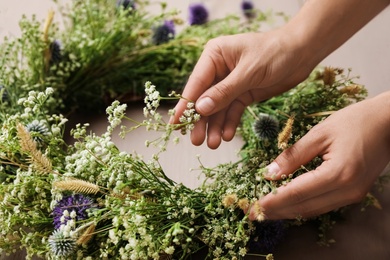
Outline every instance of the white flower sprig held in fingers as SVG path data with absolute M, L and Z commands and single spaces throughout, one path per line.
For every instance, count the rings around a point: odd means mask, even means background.
M 145 93 L 143 113 L 146 119 L 141 122 L 125 116 L 126 105 L 119 105 L 119 101 L 114 101 L 111 106 L 107 108 L 106 112 L 107 112 L 110 124 L 109 128 L 110 132 L 116 127 L 121 124 L 122 119 L 126 119 L 134 124 L 133 126 L 129 127 L 122 125 L 121 128 L 120 136 L 123 137 L 130 132 L 140 127 L 145 127 L 148 132 L 150 130 L 163 132 L 162 136 L 154 140 L 145 142 L 146 146 L 152 144 L 159 147 L 161 152 L 166 150 L 166 146 L 174 131 L 180 129 L 183 135 L 194 128 L 194 124 L 200 119 L 200 115 L 195 110 L 194 102 L 188 100 L 187 107 L 183 114 L 179 119 L 180 123 L 176 124 L 170 124 L 166 122 L 161 114 L 157 111 L 160 106 L 160 100 L 174 100 L 185 99 L 183 96 L 173 91 L 166 97 L 161 96 L 155 85 L 148 81 L 145 84 Z M 170 116 L 174 115 L 175 111 L 171 108 L 168 112 L 169 117 Z M 172 142 L 177 143 L 179 139 L 174 137 Z

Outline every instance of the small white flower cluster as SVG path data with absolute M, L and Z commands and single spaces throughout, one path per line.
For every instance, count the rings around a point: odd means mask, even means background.
M 242 259 L 247 253 L 246 245 L 249 240 L 251 229 L 251 222 L 245 217 L 241 219 L 237 218 L 237 216 L 233 213 L 228 215 L 223 215 L 226 217 L 217 216 L 208 220 L 206 225 L 204 229 L 202 229 L 202 233 L 201 237 L 206 244 L 214 249 L 212 253 L 213 259 Z M 244 226 L 249 226 L 249 228 L 244 228 Z M 221 243 L 222 240 L 225 243 Z
M 76 227 L 76 219 L 77 215 L 75 211 L 73 209 L 70 213 L 68 210 L 64 210 L 63 213 L 62 217 L 60 218 L 61 224 L 59 228 L 60 231 L 63 232 L 64 236 L 69 237 L 77 238 L 75 235 L 74 231 Z
M 111 105 L 112 106 L 107 107 L 106 112 L 108 115 L 108 120 L 110 124 L 110 126 L 108 129 L 109 132 L 113 132 L 111 131 L 116 127 L 121 124 L 122 120 L 122 119 L 125 115 L 125 113 L 127 106 L 128 105 L 124 104 L 121 105 L 119 101 L 115 100 Z
M 196 112 L 194 102 L 188 102 L 187 104 L 187 108 L 188 109 L 184 110 L 183 115 L 181 115 L 179 119 L 180 123 L 184 125 L 186 127 L 182 128 L 182 132 L 184 135 L 187 131 L 192 131 L 196 122 L 200 120 L 200 114 L 199 114 Z
M 86 138 L 83 140 L 74 144 L 76 149 L 73 154 L 69 154 L 66 158 L 66 164 L 65 168 L 67 173 L 64 175 L 69 176 L 78 176 L 78 177 L 91 182 L 95 182 L 97 177 L 100 173 L 102 167 L 115 156 L 118 152 L 115 145 L 111 139 L 110 135 L 106 133 L 101 136 L 97 136 L 91 133 L 91 134 L 87 136 L 83 136 L 85 133 L 85 126 L 81 127 L 72 134 L 76 135 L 80 138 Z
M 24 113 L 20 116 L 23 118 L 27 118 L 31 117 L 32 114 L 38 114 L 43 113 L 42 108 L 47 100 L 54 92 L 53 88 L 48 87 L 45 92 L 31 91 L 30 91 L 27 98 L 23 97 L 18 100 L 18 105 L 22 105 L 26 108 L 24 108 Z
M 156 86 L 154 85 L 149 81 L 148 80 L 145 84 L 145 93 L 146 95 L 144 99 L 144 102 L 146 106 L 143 110 L 145 117 L 149 117 L 149 115 L 150 115 L 154 117 L 159 113 L 156 113 L 156 109 L 159 107 L 160 103 L 160 99 L 161 99 L 159 91 L 156 90 Z M 156 121 L 159 118 L 155 118 Z

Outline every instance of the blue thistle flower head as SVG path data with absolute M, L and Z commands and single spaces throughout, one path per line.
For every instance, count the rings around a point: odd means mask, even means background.
M 209 16 L 209 12 L 208 11 L 204 5 L 200 3 L 194 3 L 196 4 L 191 4 L 189 7 L 189 24 L 192 25 L 200 25 L 205 24 L 208 20 Z
M 5 102 L 8 101 L 8 94 L 6 88 L 2 85 L 0 85 L 0 90 L 1 102 Z
M 267 114 L 260 114 L 258 118 L 254 123 L 253 126 L 253 130 L 256 135 L 259 139 L 266 140 L 271 140 L 277 138 L 279 131 L 279 124 L 278 120 L 274 117 Z
M 75 252 L 76 244 L 75 240 L 69 237 L 65 236 L 65 235 L 62 230 L 57 230 L 52 233 L 53 234 L 49 237 L 48 242 L 51 250 L 55 256 L 68 256 Z
M 133 0 L 118 0 L 117 3 L 117 8 L 120 8 L 121 7 L 126 10 L 131 9 L 131 10 L 135 10 L 135 1 Z
M 76 215 L 75 222 L 89 218 L 88 217 L 88 210 L 97 206 L 92 199 L 88 197 L 81 194 L 75 194 L 73 195 L 69 195 L 64 197 L 58 202 L 53 210 L 53 221 L 55 229 L 59 229 L 61 225 L 66 225 L 71 218 L 70 216 L 64 216 L 64 212 L 66 209 L 68 213 L 75 211 Z
M 33 121 L 26 125 L 26 128 L 32 137 L 34 141 L 38 143 L 38 144 L 42 144 L 46 136 L 50 135 L 49 129 L 45 123 L 38 120 L 33 120 Z
M 284 236 L 286 232 L 287 226 L 284 220 L 266 220 L 259 222 L 254 222 L 255 230 L 252 235 L 249 242 L 248 246 L 250 251 L 260 253 L 270 253 L 274 251 L 276 247 L 280 243 Z
M 175 27 L 174 22 L 170 20 L 166 20 L 163 24 L 153 29 L 154 33 L 152 39 L 153 43 L 157 45 L 165 43 L 169 41 L 174 38 L 175 34 Z
M 255 15 L 254 8 L 254 4 L 249 0 L 244 0 L 241 5 L 241 8 L 245 17 L 249 18 L 253 18 Z
M 50 55 L 51 53 L 50 60 L 50 64 L 58 64 L 62 59 L 62 45 L 60 41 L 58 40 L 54 40 L 50 45 Z

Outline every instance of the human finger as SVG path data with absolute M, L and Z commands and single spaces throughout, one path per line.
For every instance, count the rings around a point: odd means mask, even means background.
M 257 208 L 261 208 L 262 212 L 251 211 L 249 217 L 252 221 L 257 219 L 260 212 L 261 218 L 268 219 L 285 219 L 308 218 L 320 215 L 353 203 L 361 200 L 367 193 L 365 190 L 353 189 L 338 189 L 327 192 L 303 201 L 280 208 L 269 207 L 262 199 L 254 203 L 258 203 Z M 264 199 L 268 196 L 277 196 L 274 194 L 268 194 Z
M 319 212 L 323 205 L 319 204 L 315 206 L 315 210 L 309 208 L 307 203 L 314 198 L 320 197 L 330 192 L 339 188 L 334 178 L 333 172 L 339 172 L 334 167 L 330 173 L 326 167 L 327 165 L 323 163 L 321 166 L 312 171 L 303 174 L 293 179 L 292 181 L 285 185 L 280 187 L 273 193 L 268 194 L 262 198 L 257 202 L 260 207 L 262 212 L 258 211 L 258 207 L 252 207 L 250 214 L 251 219 L 256 219 L 259 214 L 263 214 L 267 218 L 293 218 L 299 215 L 308 215 L 309 211 Z M 292 204 L 296 207 L 291 207 Z
M 265 178 L 271 180 L 276 179 L 280 179 L 284 176 L 287 176 L 303 165 L 307 164 L 310 161 L 316 156 L 325 154 L 330 143 L 329 139 L 325 138 L 325 137 L 322 133 L 327 131 L 323 131 L 320 124 L 314 127 L 304 136 L 294 144 L 289 147 L 282 152 L 273 162 L 266 167 L 267 170 L 264 175 Z
M 228 141 L 232 140 L 235 135 L 236 131 L 237 128 L 241 121 L 242 114 L 243 114 L 246 108 L 251 102 L 252 101 L 248 101 L 247 104 L 239 99 L 235 99 L 229 107 L 226 113 L 225 119 L 226 117 L 226 119 L 224 123 L 222 137 L 224 141 Z
M 209 148 L 214 149 L 218 148 L 221 143 L 222 139 L 224 123 L 226 119 L 226 109 L 220 111 L 213 115 L 209 117 L 207 131 L 207 144 Z
M 223 79 L 211 87 L 206 90 L 199 98 L 196 102 L 195 106 L 198 112 L 202 115 L 210 115 L 219 111 L 229 106 L 233 101 L 244 93 L 251 89 L 254 89 L 256 80 L 253 79 L 253 75 L 248 71 L 248 65 L 241 62 Z M 261 71 L 257 72 L 261 74 Z
M 204 141 L 206 138 L 206 131 L 207 127 L 208 117 L 201 117 L 199 121 L 195 123 L 194 128 L 191 132 L 190 137 L 192 144 L 198 146 L 202 145 Z
M 207 44 L 195 66 L 184 88 L 182 95 L 184 99 L 179 100 L 178 104 L 175 106 L 176 116 L 171 117 L 170 123 L 178 122 L 178 118 L 182 113 L 185 109 L 188 100 L 195 102 L 199 97 L 203 93 L 209 88 L 216 82 L 217 78 L 223 78 L 229 71 L 225 63 L 224 59 L 220 53 L 215 40 L 210 40 Z

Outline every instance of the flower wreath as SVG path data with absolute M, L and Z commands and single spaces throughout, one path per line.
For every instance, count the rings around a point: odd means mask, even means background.
M 286 230 L 298 221 L 264 221 L 250 222 L 244 211 L 253 201 L 320 164 L 322 159 L 317 158 L 281 181 L 269 181 L 263 178 L 264 167 L 284 149 L 304 135 L 311 127 L 320 122 L 332 112 L 365 98 L 366 90 L 340 68 L 318 68 L 303 82 L 288 92 L 248 108 L 244 115 L 239 131 L 246 143 L 240 151 L 241 159 L 233 163 L 220 164 L 213 168 L 201 167 L 205 183 L 194 190 L 174 181 L 165 174 L 158 161 L 158 152 L 149 163 L 136 155 L 120 151 L 111 139 L 114 128 L 120 127 L 123 136 L 140 126 L 162 132 L 162 137 L 146 144 L 159 146 L 163 151 L 177 129 L 190 130 L 199 117 L 190 101 L 178 125 L 167 125 L 158 110 L 161 101 L 184 98 L 171 86 L 181 86 L 189 74 L 206 41 L 218 35 L 257 30 L 261 23 L 268 22 L 272 14 L 255 10 L 251 1 L 244 1 L 242 7 L 248 20 L 244 22 L 234 16 L 215 21 L 208 21 L 208 11 L 201 3 L 190 6 L 190 25 L 177 34 L 174 27 L 180 22 L 176 12 L 166 12 L 163 4 L 161 15 L 153 16 L 144 11 L 146 3 L 121 0 L 116 5 L 104 0 L 76 0 L 69 9 L 60 9 L 70 23 L 63 32 L 52 22 L 53 12 L 49 13 L 42 31 L 40 22 L 24 18 L 20 21 L 22 36 L 16 40 L 5 39 L 0 52 L 0 117 L 2 130 L 0 134 L 0 230 L 0 251 L 11 254 L 18 247 L 26 249 L 27 259 L 36 256 L 49 259 L 186 259 L 202 250 L 207 259 L 240 259 L 250 254 L 262 255 L 272 260 L 272 252 Z M 105 133 L 97 135 L 87 130 L 88 124 L 78 124 L 70 131 L 75 141 L 72 145 L 67 140 L 65 128 L 67 117 L 63 115 L 82 110 L 98 109 L 111 102 L 107 110 L 109 125 Z M 145 121 L 137 122 L 126 116 L 126 102 L 143 97 Z M 342 209 L 315 218 L 324 234 L 321 243 L 329 242 L 324 230 L 331 227 L 331 216 L 342 213 Z M 377 205 L 378 201 L 369 193 L 363 205 Z M 122 120 L 130 120 L 134 126 L 128 127 L 121 125 Z M 155 85 L 147 80 L 153 77 Z

